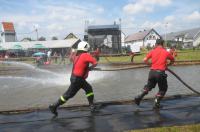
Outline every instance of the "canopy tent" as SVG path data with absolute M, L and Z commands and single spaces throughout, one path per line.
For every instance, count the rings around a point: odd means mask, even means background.
M 0 51 L 5 51 L 6 49 L 1 46 L 0 47 Z
M 9 49 L 18 50 L 23 50 L 23 47 L 19 44 L 15 44 L 14 46 Z
M 42 56 L 47 55 L 45 53 L 41 52 L 37 52 L 32 55 L 33 56 Z
M 34 44 L 32 48 L 35 49 L 48 49 L 42 44 Z

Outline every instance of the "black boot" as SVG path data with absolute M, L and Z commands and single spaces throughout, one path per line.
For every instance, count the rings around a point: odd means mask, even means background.
M 56 117 L 58 115 L 57 108 L 59 106 L 53 105 L 55 104 L 51 104 L 50 103 L 49 108 L 52 114 L 54 114 Z
M 142 98 L 138 97 L 135 98 L 135 102 L 139 107 L 140 104 L 140 100 L 141 102 Z
M 96 108 L 93 102 L 94 98 L 94 96 L 91 96 L 87 97 L 89 104 L 90 110 L 91 112 L 95 112 Z
M 94 104 L 90 104 L 90 106 L 89 104 L 90 110 L 92 113 L 96 111 L 96 108 Z
M 63 103 L 63 101 L 59 99 L 56 103 L 52 104 L 49 105 L 49 108 L 52 114 L 54 114 L 56 117 L 58 115 L 57 108 L 61 105 L 65 103 L 64 101 Z
M 147 93 L 146 92 L 142 92 L 142 94 L 141 94 L 136 97 L 135 98 L 135 103 L 139 106 L 142 99 Z
M 160 100 L 163 98 L 161 97 L 156 97 L 154 101 L 154 105 L 153 109 L 159 109 L 163 107 L 160 105 Z

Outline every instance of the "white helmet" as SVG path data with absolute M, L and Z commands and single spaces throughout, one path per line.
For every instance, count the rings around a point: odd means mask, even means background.
M 78 45 L 78 46 L 77 50 L 88 51 L 90 47 L 90 45 L 86 42 L 85 41 L 81 41 Z

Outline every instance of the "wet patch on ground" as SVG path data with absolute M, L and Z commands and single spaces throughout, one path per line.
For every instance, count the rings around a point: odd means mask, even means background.
M 53 116 L 48 109 L 34 111 L 25 113 L 17 114 L 0 114 L 0 131 L 13 131 L 17 132 L 34 131 L 40 132 L 46 131 L 50 132 L 59 131 L 59 132 L 74 131 L 100 132 L 105 131 L 121 131 L 139 129 L 153 127 L 170 126 L 179 125 L 200 123 L 200 96 L 191 96 L 176 96 L 172 98 L 167 98 L 162 101 L 163 108 L 159 110 L 153 110 L 153 99 L 144 100 L 140 106 L 135 105 L 133 101 L 117 103 L 112 102 L 108 103 L 98 103 L 98 109 L 95 113 L 91 113 L 88 108 L 84 106 L 80 107 L 62 108 L 58 110 L 59 114 L 57 118 L 52 118 Z

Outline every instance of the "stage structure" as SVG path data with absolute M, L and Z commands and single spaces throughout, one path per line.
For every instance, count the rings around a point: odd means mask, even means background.
M 84 38 L 85 41 L 88 41 L 91 46 L 92 50 L 95 50 L 96 48 L 100 48 L 102 53 L 121 53 L 121 32 L 120 25 L 119 25 L 115 23 L 112 25 L 94 25 L 86 26 Z

